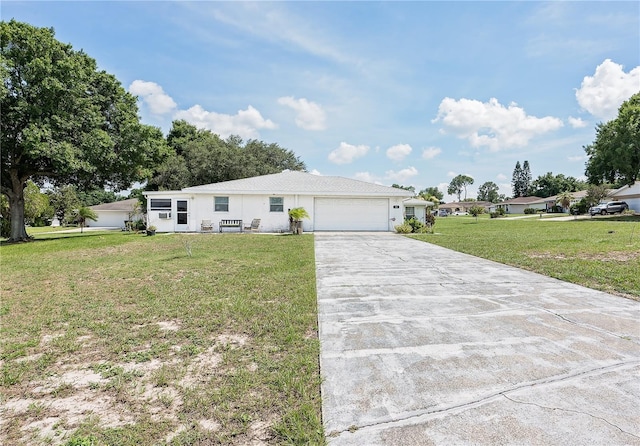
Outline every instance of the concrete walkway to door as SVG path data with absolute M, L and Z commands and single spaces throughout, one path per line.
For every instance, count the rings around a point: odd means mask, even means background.
M 456 445 L 460 444 L 567 445 L 640 445 L 640 302 L 603 293 L 389 233 L 315 233 L 321 359 L 323 419 L 329 445 Z

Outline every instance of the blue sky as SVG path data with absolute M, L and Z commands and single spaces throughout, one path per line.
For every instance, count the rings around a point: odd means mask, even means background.
M 294 151 L 314 173 L 355 178 L 387 185 L 398 183 L 421 188 L 437 186 L 444 190 L 454 175 L 468 174 L 476 181 L 467 194 L 473 198 L 479 185 L 490 180 L 500 185 L 501 193 L 511 195 L 510 180 L 516 161 L 529 160 L 534 178 L 547 172 L 584 177 L 584 146 L 593 142 L 596 124 L 614 118 L 621 103 L 640 90 L 640 2 L 229 2 L 2 2 L 1 16 L 55 29 L 57 39 L 85 52 L 97 60 L 99 67 L 115 75 L 139 100 L 142 122 L 169 130 L 173 119 L 183 119 L 226 137 L 231 134 L 273 142 Z

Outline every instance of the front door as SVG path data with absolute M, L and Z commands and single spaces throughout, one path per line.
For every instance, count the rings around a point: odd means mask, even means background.
M 189 205 L 188 200 L 176 200 L 176 226 L 175 228 L 176 232 L 185 231 L 189 231 Z

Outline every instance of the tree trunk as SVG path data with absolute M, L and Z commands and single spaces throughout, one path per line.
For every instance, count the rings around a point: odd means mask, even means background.
M 24 190 L 25 182 L 18 178 L 18 173 L 12 171 L 10 174 L 12 186 L 12 190 L 7 193 L 9 201 L 11 224 L 11 228 L 9 241 L 13 242 L 22 241 L 26 241 L 30 239 L 26 232 L 24 220 Z

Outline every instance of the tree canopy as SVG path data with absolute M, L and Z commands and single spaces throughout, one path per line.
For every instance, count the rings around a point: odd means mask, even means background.
M 391 186 L 391 187 L 409 191 L 415 193 L 415 187 L 413 186 L 406 186 L 395 183 L 394 182 Z
M 571 176 L 566 177 L 562 174 L 553 175 L 553 172 L 548 172 L 544 175 L 539 177 L 531 183 L 531 193 L 536 196 L 543 198 L 545 198 L 557 195 L 563 192 L 574 192 L 585 189 L 587 184 Z
M 154 165 L 160 162 L 169 153 L 160 129 L 140 124 L 137 112 L 136 98 L 125 91 L 114 76 L 98 69 L 95 61 L 82 51 L 74 51 L 71 45 L 56 41 L 53 29 L 41 28 L 13 20 L 0 23 L 1 58 L 0 67 L 3 81 L 0 93 L 0 104 L 2 111 L 1 130 L 1 190 L 9 200 L 11 227 L 10 241 L 28 239 L 24 226 L 24 188 L 29 179 L 40 185 L 46 182 L 55 185 L 72 184 L 103 187 L 108 184 L 114 190 L 123 189 L 149 176 Z
M 485 201 L 493 203 L 497 203 L 499 199 L 499 187 L 495 182 L 489 181 L 482 184 L 479 188 L 477 197 L 478 201 Z
M 584 147 L 585 151 L 589 158 L 586 165 L 585 173 L 588 178 L 589 183 L 596 184 L 607 182 L 619 185 L 632 184 L 640 178 L 640 91 L 623 103 L 619 109 L 618 117 L 606 123 L 599 123 L 596 128 L 596 137 L 593 143 Z
M 457 195 L 459 201 L 461 201 L 461 195 L 464 190 L 464 198 L 466 201 L 467 186 L 473 184 L 475 180 L 471 177 L 466 175 L 458 175 L 453 178 L 448 187 L 448 194 L 453 195 Z
M 531 194 L 531 183 L 532 177 L 531 175 L 529 162 L 526 159 L 521 167 L 519 160 L 517 161 L 512 175 L 512 190 L 514 198 L 527 196 Z
M 275 143 L 267 143 L 256 140 L 250 140 L 244 143 L 240 137 L 232 135 L 225 140 L 208 130 L 197 129 L 194 125 L 182 120 L 172 122 L 172 128 L 167 137 L 167 142 L 173 153 L 161 164 L 156 169 L 147 188 L 154 190 L 177 190 L 186 187 L 276 173 L 286 170 L 306 170 L 306 165 L 292 151 L 284 149 Z
M 429 200 L 427 201 L 432 201 L 428 198 L 434 197 L 438 200 L 435 201 L 437 205 L 437 203 L 444 198 L 444 194 L 437 187 L 431 186 L 433 187 L 428 187 L 422 190 L 417 195 Z

